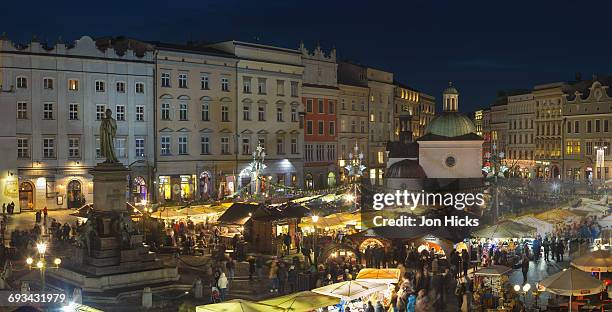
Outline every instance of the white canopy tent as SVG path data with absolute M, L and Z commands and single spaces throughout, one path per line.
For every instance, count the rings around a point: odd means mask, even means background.
M 537 233 L 541 235 L 542 236 L 547 233 L 552 233 L 554 229 L 553 224 L 550 223 L 532 216 L 524 216 L 514 220 L 514 221 L 525 225 L 533 227 L 537 229 Z

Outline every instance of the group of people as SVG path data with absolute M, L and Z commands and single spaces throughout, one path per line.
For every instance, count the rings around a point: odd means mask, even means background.
M 10 204 L 3 203 L 2 208 L 2 214 L 13 214 L 14 212 L 15 207 L 15 203 L 14 202 L 8 203 Z

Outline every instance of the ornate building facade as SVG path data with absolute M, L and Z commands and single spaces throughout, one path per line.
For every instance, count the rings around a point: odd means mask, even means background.
M 235 174 L 238 169 L 236 163 L 236 127 L 238 120 L 238 108 L 236 104 L 236 66 L 237 60 L 232 54 L 198 44 L 180 45 L 158 43 L 156 58 L 156 137 L 157 147 L 156 154 L 158 193 L 158 201 L 184 201 L 206 199 L 230 194 L 235 191 Z
M 327 56 L 319 45 L 311 53 L 301 43 L 300 48 L 304 70 L 302 90 L 302 104 L 305 108 L 304 125 L 304 185 L 307 189 L 333 187 L 338 183 L 339 170 L 337 162 L 338 158 L 338 126 L 337 116 L 339 93 L 337 75 L 336 50 L 332 49 Z
M 154 146 L 152 137 L 154 121 L 153 102 L 154 57 L 151 46 L 134 40 L 105 38 L 95 41 L 88 37 L 82 37 L 72 45 L 58 43 L 53 46 L 46 46 L 34 40 L 27 45 L 17 45 L 5 39 L 0 40 L 0 71 L 4 88 L 14 88 L 14 96 L 8 104 L 14 106 L 16 146 L 13 150 L 17 158 L 18 196 L 20 201 L 15 203 L 19 209 L 66 208 L 78 207 L 92 199 L 93 184 L 89 170 L 100 161 L 98 133 L 101 119 L 106 109 L 111 109 L 117 122 L 116 153 L 121 162 L 132 169 L 134 175 L 130 177 L 130 197 L 150 198 L 151 176 Z

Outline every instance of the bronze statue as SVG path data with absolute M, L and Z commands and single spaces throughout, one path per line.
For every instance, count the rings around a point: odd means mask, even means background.
M 103 163 L 117 163 L 119 162 L 116 156 L 114 148 L 114 139 L 116 135 L 117 127 L 115 119 L 112 118 L 112 110 L 107 109 L 100 125 L 100 151 L 102 156 L 106 159 Z
M 94 218 L 88 218 L 87 222 L 83 225 L 81 230 L 77 237 L 77 243 L 80 248 L 87 248 L 87 255 L 91 255 L 92 239 L 98 235 L 96 227 L 97 220 Z
M 126 249 L 131 248 L 131 237 L 133 230 L 132 225 L 132 221 L 130 216 L 122 212 L 117 221 L 117 225 L 116 232 L 120 241 L 121 247 Z

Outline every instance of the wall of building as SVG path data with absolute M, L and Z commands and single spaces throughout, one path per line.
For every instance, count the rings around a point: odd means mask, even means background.
M 152 167 L 154 144 L 150 136 L 153 132 L 153 88 L 154 62 L 152 52 L 148 51 L 140 56 L 130 49 L 118 52 L 111 46 L 101 49 L 90 37 L 83 37 L 70 47 L 60 43 L 46 49 L 39 42 L 32 42 L 25 48 L 15 46 L 8 40 L 0 40 L 0 56 L 5 79 L 15 85 L 15 100 L 12 105 L 21 106 L 21 112 L 16 114 L 16 135 L 24 147 L 18 155 L 18 169 L 20 189 L 33 188 L 32 194 L 20 204 L 26 208 L 41 209 L 45 206 L 52 209 L 78 205 L 80 196 L 86 201 L 92 201 L 91 177 L 88 172 L 96 163 L 103 160 L 96 153 L 100 121 L 97 109 L 111 109 L 116 119 L 118 106 L 124 107 L 125 120 L 117 120 L 117 138 L 116 147 L 119 160 L 126 166 L 138 161 L 148 167 Z M 136 139 L 144 139 L 144 150 L 136 150 Z M 50 145 L 52 139 L 53 147 L 48 146 L 45 153 L 44 144 Z
M 472 160 L 480 158 L 482 151 L 482 141 L 419 141 L 419 163 L 429 179 L 475 178 L 482 178 L 482 164 Z M 455 161 L 454 165 L 449 166 L 445 163 L 448 157 L 453 157 Z
M 156 130 L 157 138 L 157 177 L 159 197 L 160 201 L 204 199 L 230 194 L 234 191 L 232 178 L 237 170 L 235 149 L 236 143 L 235 135 L 237 119 L 236 88 L 238 87 L 236 71 L 237 60 L 231 55 L 190 46 L 167 48 L 162 46 L 158 48 L 157 59 L 157 96 L 156 100 L 157 120 Z M 162 149 L 162 143 L 165 139 L 170 145 L 169 151 Z M 229 118 L 226 122 L 221 118 L 225 106 Z M 186 84 L 179 84 L 179 76 L 187 80 Z M 227 88 L 221 85 L 227 81 Z

